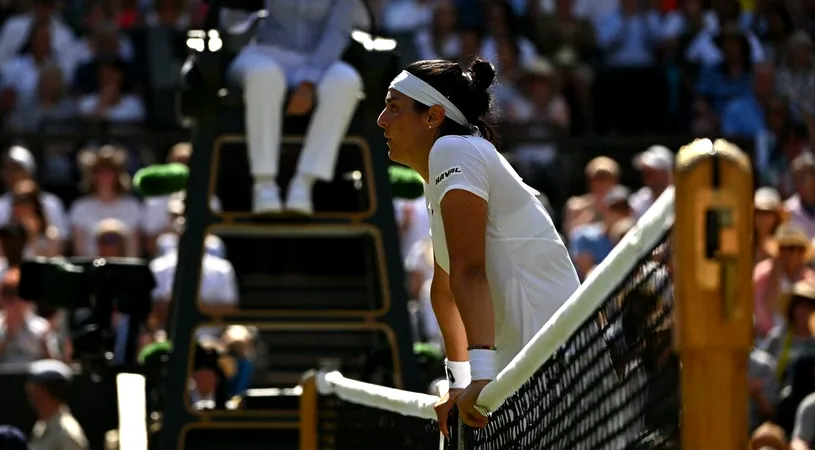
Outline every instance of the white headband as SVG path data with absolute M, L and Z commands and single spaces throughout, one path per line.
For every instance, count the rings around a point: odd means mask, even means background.
M 410 73 L 406 71 L 402 71 L 399 75 L 394 78 L 388 89 L 394 89 L 406 95 L 416 101 L 427 106 L 432 106 L 437 105 L 442 106 L 449 118 L 463 126 L 470 128 L 472 127 L 462 112 L 447 98 L 429 84 Z

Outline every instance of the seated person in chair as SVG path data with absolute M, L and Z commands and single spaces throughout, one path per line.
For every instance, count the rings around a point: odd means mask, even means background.
M 357 0 L 275 0 L 266 2 L 268 15 L 258 27 L 256 41 L 241 51 L 229 69 L 229 77 L 244 88 L 247 139 L 251 172 L 255 180 L 253 211 L 258 214 L 279 212 L 283 209 L 304 214 L 312 214 L 312 188 L 315 180 L 332 180 L 340 144 L 346 132 L 362 93 L 362 79 L 353 67 L 340 60 L 349 42 L 359 4 Z M 308 114 L 313 111 L 296 171 L 283 204 L 277 182 L 283 114 L 299 116 Z

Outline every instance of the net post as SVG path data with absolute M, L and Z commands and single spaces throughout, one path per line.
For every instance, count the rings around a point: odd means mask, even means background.
M 746 154 L 733 144 L 723 140 L 699 139 L 679 150 L 675 173 L 675 218 L 673 233 L 675 306 L 674 311 L 674 344 L 681 361 L 681 396 L 683 407 L 681 439 L 682 448 L 698 450 L 741 449 L 748 447 L 748 410 L 747 361 L 753 339 L 752 282 L 753 183 L 751 164 Z
M 302 376 L 300 384 L 302 390 L 299 401 L 299 450 L 318 450 L 318 395 L 316 377 L 317 375 L 315 371 L 308 371 Z

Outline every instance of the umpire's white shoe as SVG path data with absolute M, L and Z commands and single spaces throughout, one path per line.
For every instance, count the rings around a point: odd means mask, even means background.
M 280 190 L 276 183 L 272 182 L 256 182 L 254 186 L 253 209 L 253 214 L 262 214 L 277 213 L 281 211 L 282 207 L 280 197 Z
M 285 206 L 286 210 L 297 213 L 307 215 L 313 215 L 312 190 L 305 186 L 298 185 L 295 181 L 289 188 Z

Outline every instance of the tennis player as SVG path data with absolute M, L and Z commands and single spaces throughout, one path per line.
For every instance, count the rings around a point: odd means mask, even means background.
M 444 339 L 451 391 L 435 405 L 441 429 L 446 435 L 448 412 L 457 403 L 462 420 L 470 426 L 479 427 L 486 425 L 486 418 L 475 410 L 474 405 L 481 391 L 519 352 L 579 286 L 578 276 L 567 251 L 548 214 L 537 198 L 538 192 L 527 186 L 490 141 L 494 133 L 484 119 L 490 114 L 491 96 L 489 90 L 495 78 L 494 67 L 484 60 L 476 59 L 467 70 L 456 63 L 439 60 L 420 61 L 410 65 L 392 81 L 385 99 L 386 106 L 378 119 L 378 125 L 383 128 L 391 159 L 411 167 L 423 177 L 429 211 L 435 263 L 431 291 L 431 302 Z

